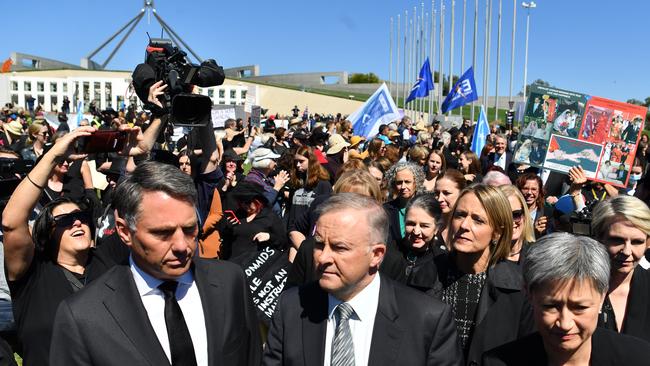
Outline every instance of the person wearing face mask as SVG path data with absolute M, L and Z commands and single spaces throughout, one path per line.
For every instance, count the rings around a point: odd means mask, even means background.
M 385 174 L 385 178 L 391 190 L 389 198 L 394 198 L 383 205 L 389 217 L 389 249 L 392 245 L 399 244 L 405 233 L 405 222 L 406 206 L 410 199 L 414 197 L 419 192 L 423 192 L 423 187 L 424 175 L 421 167 L 415 163 L 409 162 L 398 162 L 389 169 Z
M 638 189 L 641 189 L 642 185 L 641 178 L 642 180 L 644 171 L 643 166 L 644 164 L 641 159 L 635 158 L 629 177 L 628 184 L 628 188 L 626 194 L 628 195 L 635 196 Z
M 611 267 L 609 286 L 599 318 L 599 325 L 617 332 L 634 336 L 650 342 L 650 308 L 647 304 L 650 300 L 650 272 L 638 265 L 647 249 L 647 245 L 650 234 L 650 210 L 645 203 L 634 197 L 621 195 L 599 203 L 594 209 L 591 227 L 596 239 L 603 244 L 609 255 Z

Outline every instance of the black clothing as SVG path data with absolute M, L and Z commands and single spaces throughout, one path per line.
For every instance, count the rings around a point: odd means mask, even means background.
M 224 218 L 221 222 L 222 228 L 220 231 L 223 239 L 221 249 L 221 258 L 242 264 L 240 259 L 249 257 L 250 253 L 257 252 L 263 248 L 268 247 L 283 249 L 287 248 L 287 238 L 286 231 L 280 218 L 274 213 L 269 208 L 265 207 L 257 214 L 253 220 L 247 223 L 244 217 L 239 218 L 242 224 L 232 225 Z M 260 232 L 265 232 L 270 234 L 270 240 L 263 242 L 253 241 L 253 237 Z
M 291 200 L 291 205 L 288 216 L 288 231 L 293 231 L 295 226 L 295 221 L 303 215 L 308 210 L 315 198 L 322 195 L 328 197 L 332 192 L 332 187 L 328 180 L 319 180 L 315 187 L 312 189 L 304 188 L 300 188 L 293 192 Z
M 597 327 L 591 338 L 591 350 L 590 365 L 622 365 L 631 366 L 648 364 L 648 355 L 650 355 L 650 344 L 630 336 L 623 335 Z M 547 355 L 540 333 L 535 333 L 486 352 L 483 357 L 483 366 L 517 366 L 521 365 L 536 366 L 544 366 L 548 365 Z
M 76 289 L 66 276 L 64 268 L 44 258 L 36 253 L 26 273 L 18 280 L 9 282 L 17 331 L 18 342 L 25 365 L 48 365 L 50 343 L 56 311 L 60 303 L 74 293 Z M 106 244 L 95 250 L 91 250 L 85 269 L 84 276 L 81 280 L 84 285 L 98 278 L 115 264 L 128 262 L 128 248 L 120 242 L 115 245 Z
M 466 274 L 450 267 L 447 279 L 451 283 L 443 289 L 442 300 L 451 306 L 455 321 L 458 335 L 461 347 L 465 356 L 469 350 L 469 341 L 476 325 L 476 313 L 477 311 L 482 289 L 486 281 L 486 272 L 471 274 Z
M 383 206 L 388 216 L 389 230 L 389 241 L 397 243 L 402 240 L 402 235 L 400 221 L 400 210 L 404 210 L 406 203 L 403 203 L 399 197 L 393 200 L 385 203 L 384 202 Z
M 640 266 L 637 266 L 634 271 L 630 286 L 625 315 L 620 333 L 636 337 L 644 340 L 650 343 L 650 307 L 647 302 L 650 301 L 650 272 L 644 269 Z M 615 315 L 609 301 L 609 297 L 606 298 L 598 320 L 598 326 L 614 331 L 618 332 L 616 324 Z
M 466 364 L 481 365 L 481 357 L 484 352 L 522 337 L 533 332 L 534 328 L 531 308 L 523 291 L 523 280 L 520 269 L 516 264 L 506 261 L 501 261 L 488 269 L 486 282 L 482 289 L 475 317 L 475 326 L 469 342 L 466 358 Z M 442 289 L 451 285 L 448 267 L 453 265 L 453 254 L 444 255 L 437 257 L 438 274 L 442 288 L 428 292 L 438 298 L 442 298 Z
M 198 174 L 194 179 L 195 186 L 197 190 L 197 207 L 201 223 L 205 222 L 206 219 L 209 212 L 215 190 L 223 179 L 223 173 L 219 168 L 211 172 Z

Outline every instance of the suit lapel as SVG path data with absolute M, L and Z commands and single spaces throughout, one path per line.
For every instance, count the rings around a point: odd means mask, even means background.
M 143 305 L 128 266 L 115 266 L 115 275 L 110 277 L 106 280 L 105 284 L 112 292 L 104 299 L 103 303 L 107 310 L 113 317 L 123 331 L 126 337 L 144 357 L 151 365 L 168 365 L 170 364 L 158 339 L 152 327 L 145 309 Z
M 328 309 L 328 298 L 326 293 L 319 287 L 317 281 L 300 289 L 301 293 L 299 297 L 303 311 L 301 315 L 302 323 L 302 333 L 304 365 L 322 365 L 324 360 L 325 344 L 325 338 L 327 329 Z
M 225 298 L 219 295 L 219 287 L 218 276 L 210 273 L 210 266 L 206 266 L 199 261 L 194 261 L 194 272 L 195 280 L 200 295 L 206 326 L 208 350 L 208 365 L 218 365 L 222 364 L 224 339 L 223 338 L 223 332 L 220 331 L 219 326 L 224 324 L 224 311 L 223 304 L 216 300 Z
M 401 328 L 397 321 L 399 313 L 393 285 L 387 280 L 380 275 L 380 287 L 378 307 L 373 328 L 373 332 L 368 365 L 376 365 L 387 364 L 385 365 L 397 364 L 396 358 L 401 345 L 404 329 Z

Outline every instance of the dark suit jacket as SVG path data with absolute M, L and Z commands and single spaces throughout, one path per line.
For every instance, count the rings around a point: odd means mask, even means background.
M 494 165 L 496 153 L 490 153 L 487 155 L 482 159 L 481 158 L 482 172 L 484 176 L 490 167 Z M 509 150 L 505 152 L 506 156 L 506 163 L 504 171 L 506 172 L 506 175 L 509 171 L 512 163 L 512 154 Z
M 368 365 L 463 365 L 462 355 L 457 340 L 456 329 L 450 308 L 436 300 L 414 290 L 381 276 L 379 302 L 374 325 Z M 263 358 L 263 365 L 279 365 L 294 366 L 323 365 L 328 314 L 328 295 L 314 282 L 303 287 L 290 289 L 282 295 L 274 316 Z
M 399 203 L 399 199 L 395 199 L 382 204 L 388 216 L 389 226 L 389 243 L 397 243 L 401 241 L 402 237 L 399 218 L 399 209 L 400 211 Z
M 466 361 L 467 365 L 480 365 L 482 356 L 484 352 L 534 332 L 534 325 L 531 308 L 523 291 L 523 279 L 518 265 L 508 261 L 501 261 L 488 270 L 486 283 L 483 287 L 475 317 L 476 325 L 472 334 Z M 447 274 L 450 256 L 438 256 L 435 261 L 438 268 L 438 273 L 443 282 Z M 435 295 L 435 291 L 428 292 Z M 442 296 L 439 292 L 436 296 Z
M 650 272 L 644 269 L 640 266 L 637 266 L 634 271 L 630 287 L 625 314 L 625 318 L 623 322 L 621 333 L 640 338 L 650 343 Z M 598 327 L 603 327 L 612 330 L 616 330 L 615 319 L 611 319 L 604 318 L 602 311 L 599 315 Z
M 590 365 L 598 366 L 603 365 L 623 365 L 627 366 L 648 365 L 648 355 L 650 355 L 650 344 L 636 338 L 620 334 L 598 327 L 592 336 Z M 483 357 L 483 364 L 487 366 L 517 366 L 521 365 L 536 366 L 548 366 L 547 354 L 542 343 L 542 338 L 537 332 L 528 336 L 502 346 L 488 352 Z
M 50 357 L 50 365 L 149 365 L 154 366 L 170 364 L 150 323 L 128 266 L 116 266 L 78 293 L 62 302 L 58 310 L 53 332 Z M 261 353 L 258 323 L 249 295 L 242 270 L 234 264 L 222 261 L 196 258 L 193 266 L 194 276 L 200 295 L 206 323 L 209 365 L 259 365 Z

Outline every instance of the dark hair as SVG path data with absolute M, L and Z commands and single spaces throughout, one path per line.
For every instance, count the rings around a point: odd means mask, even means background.
M 92 210 L 90 204 L 85 201 L 79 201 L 66 197 L 59 197 L 45 205 L 35 220 L 32 231 L 32 240 L 35 246 L 36 255 L 45 260 L 56 263 L 59 249 L 60 237 L 55 237 L 56 231 L 54 230 L 55 224 L 53 210 L 60 205 L 69 203 L 78 206 L 81 211 L 87 211 L 92 218 Z M 91 232 L 91 238 L 94 238 L 95 232 L 95 221 L 91 219 L 88 225 Z
M 455 183 L 459 191 L 464 189 L 467 185 L 467 181 L 465 179 L 464 175 L 459 171 L 455 169 L 446 169 L 442 174 L 438 176 L 436 182 L 438 182 L 443 179 L 447 179 Z
M 283 127 L 277 127 L 279 128 L 275 129 L 274 136 L 276 140 L 277 141 L 281 141 L 279 140 L 284 139 L 284 135 L 286 131 L 287 130 Z
M 527 181 L 533 180 L 537 182 L 539 189 L 538 197 L 535 205 L 539 208 L 544 208 L 544 187 L 542 179 L 538 175 L 534 173 L 526 173 L 517 178 L 515 185 L 521 192 Z
M 367 149 L 368 153 L 368 157 L 372 160 L 376 160 L 379 156 L 381 147 L 384 142 L 381 139 L 377 138 L 373 138 L 368 144 Z
M 312 147 L 304 146 L 296 149 L 295 155 L 300 155 L 308 159 L 308 166 L 305 179 L 302 179 L 299 175 L 295 164 L 292 165 L 290 176 L 290 183 L 293 188 L 296 189 L 303 187 L 310 190 L 315 188 L 319 181 L 329 181 L 329 174 L 325 168 L 323 167 L 314 153 Z
M 415 207 L 419 208 L 423 210 L 430 216 L 434 218 L 437 222 L 442 214 L 439 202 L 435 198 L 433 194 L 429 193 L 423 193 L 417 195 L 408 202 L 405 208 L 405 212 L 408 213 L 411 208 Z
M 464 155 L 466 159 L 471 160 L 467 174 L 480 174 L 481 172 L 481 166 L 479 157 L 472 151 L 471 150 L 467 150 L 462 153 L 462 155 Z
M 442 171 L 446 170 L 447 165 L 444 153 L 436 151 L 437 150 L 431 150 L 427 156 L 427 164 L 432 154 L 435 154 L 439 156 L 441 160 L 441 166 L 440 171 Z

